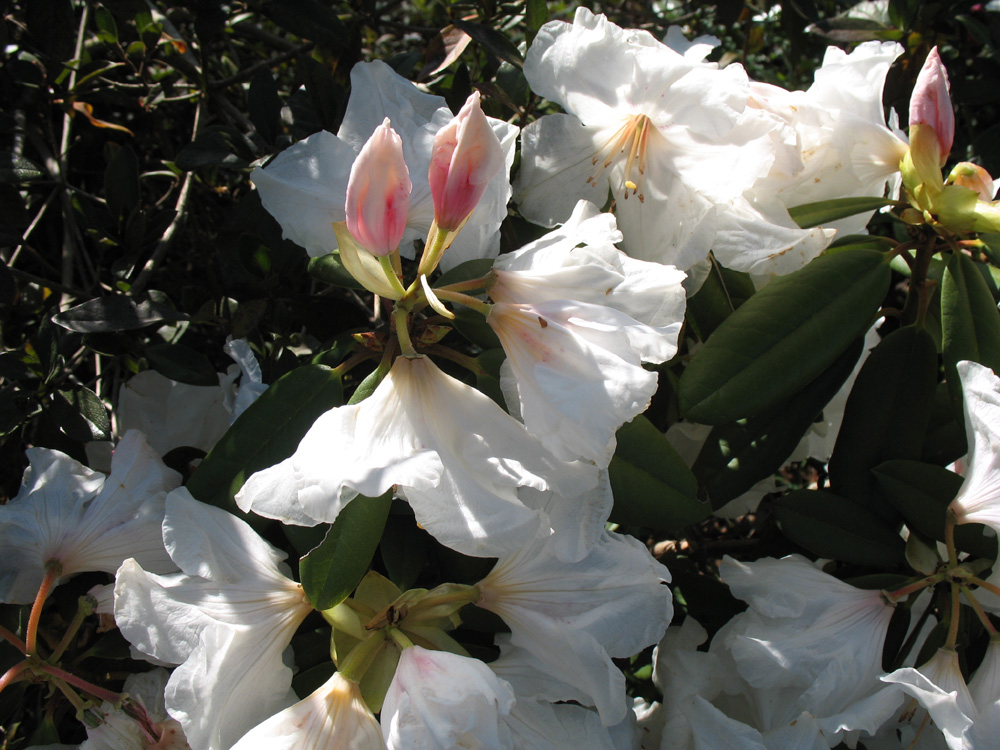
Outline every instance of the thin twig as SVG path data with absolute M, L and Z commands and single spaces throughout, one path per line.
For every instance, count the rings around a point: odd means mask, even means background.
M 236 74 L 223 79 L 208 82 L 208 89 L 221 89 L 237 83 L 241 83 L 252 79 L 257 72 L 263 69 L 271 69 L 289 60 L 311 51 L 315 46 L 315 42 L 307 42 L 267 59 L 254 64 Z
M 189 197 L 194 176 L 194 172 L 186 172 L 175 207 L 176 215 L 162 236 L 150 258 L 146 263 L 132 287 L 132 295 L 137 294 L 142 291 L 168 250 L 175 236 L 180 229 L 186 217 L 186 208 Z M 203 96 L 197 103 L 192 131 L 191 142 L 195 140 L 198 134 L 204 109 L 205 98 Z

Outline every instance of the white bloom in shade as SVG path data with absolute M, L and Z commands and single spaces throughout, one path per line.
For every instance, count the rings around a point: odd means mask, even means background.
M 886 74 L 903 47 L 895 43 L 868 42 L 858 46 L 849 56 L 837 47 L 828 47 L 822 67 L 816 72 L 814 83 L 807 91 L 790 92 L 772 85 L 752 83 L 749 106 L 773 119 L 776 158 L 768 174 L 731 206 L 731 221 L 722 223 L 714 250 L 721 263 L 731 268 L 752 273 L 783 274 L 797 270 L 821 252 L 838 232 L 862 232 L 873 212 L 863 213 L 811 229 L 800 229 L 788 214 L 788 208 L 828 199 L 866 196 L 881 197 L 891 176 L 898 178 L 900 161 L 907 151 L 907 142 L 887 127 L 881 98 Z
M 780 559 L 765 558 L 751 563 L 741 563 L 727 557 L 720 567 L 721 575 L 735 596 L 748 602 L 750 609 L 740 633 L 734 636 L 730 647 L 741 676 L 755 688 L 795 687 L 800 691 L 799 706 L 816 716 L 831 716 L 870 696 L 882 687 L 880 681 L 883 644 L 893 609 L 882 600 L 879 592 L 858 589 L 824 573 L 803 557 L 793 555 Z
M 155 669 L 148 672 L 130 675 L 124 682 L 124 693 L 142 706 L 139 712 L 127 712 L 121 708 L 106 702 L 99 709 L 91 709 L 92 716 L 100 721 L 99 725 L 87 729 L 88 739 L 80 746 L 80 750 L 190 750 L 182 729 L 177 721 L 168 716 L 164 704 L 164 690 L 169 674 L 165 669 Z
M 307 697 L 290 707 L 274 715 L 251 730 L 233 746 L 233 750 L 297 750 L 302 747 L 311 750 L 377 750 L 385 748 L 380 725 L 364 701 L 358 683 L 335 674 Z
M 942 733 L 949 750 L 976 750 L 963 740 L 963 736 L 972 725 L 977 715 L 975 706 L 959 666 L 957 652 L 953 649 L 940 648 L 929 661 L 917 669 L 906 667 L 880 678 L 885 682 L 897 684 L 924 707 L 936 726 Z M 927 716 L 922 715 L 914 720 L 917 725 Z
M 704 259 L 713 244 L 717 223 L 726 218 L 721 206 L 740 195 L 768 172 L 775 155 L 768 134 L 776 125 L 748 108 L 749 80 L 738 64 L 722 69 L 676 52 L 644 31 L 623 29 L 581 7 L 570 24 L 556 20 L 542 26 L 527 53 L 523 72 L 535 92 L 561 105 L 567 114 L 543 116 L 522 132 L 522 163 L 516 191 L 520 211 L 529 220 L 548 226 L 566 220 L 581 197 L 602 206 L 611 190 L 627 253 L 635 257 L 672 264 L 685 269 Z
M 299 585 L 288 578 L 282 568 L 285 555 L 260 538 L 246 523 L 223 510 L 195 501 L 183 487 L 167 496 L 162 540 L 182 573 L 162 577 L 147 573 L 133 560 L 126 561 L 118 572 L 115 591 L 115 617 L 122 634 L 140 651 L 167 663 L 180 665 L 173 672 L 166 688 L 166 706 L 171 716 L 180 720 L 191 746 L 208 750 L 225 750 L 252 727 L 295 701 L 290 696 L 291 671 L 281 658 L 297 627 L 312 609 Z
M 561 562 L 553 551 L 554 539 L 533 542 L 512 556 L 501 558 L 493 570 L 478 585 L 482 596 L 477 605 L 501 616 L 510 628 L 511 659 L 532 660 L 539 675 L 539 686 L 525 694 L 550 700 L 574 700 L 596 707 L 605 726 L 612 726 L 625 719 L 627 712 L 624 677 L 611 658 L 629 656 L 658 641 L 672 618 L 672 597 L 668 587 L 669 573 L 636 539 L 605 532 L 584 558 L 576 563 Z M 559 682 L 569 691 L 558 695 Z M 507 663 L 507 655 L 494 664 Z
M 551 534 L 550 520 L 539 510 L 527 507 L 518 497 L 518 487 L 553 491 L 570 498 L 598 485 L 598 468 L 581 462 L 567 463 L 557 460 L 514 419 L 483 394 L 444 373 L 429 359 L 399 357 L 373 394 L 358 404 L 335 408 L 320 416 L 288 459 L 251 477 L 236 497 L 240 508 L 302 526 L 334 521 L 344 505 L 359 494 L 374 498 L 396 486 L 413 508 L 417 521 L 441 542 L 467 555 L 494 556 L 517 549 L 539 533 Z
M 629 746 L 621 744 L 609 728 L 602 725 L 599 715 L 594 711 L 578 705 L 565 703 L 558 704 L 519 696 L 509 715 L 503 718 L 512 735 L 515 747 L 521 750 L 616 750 Z
M 180 476 L 162 463 L 140 432 L 128 431 L 115 450 L 109 477 L 94 472 L 59 451 L 39 448 L 28 449 L 29 468 L 25 472 L 19 494 L 0 509 L 0 602 L 32 603 L 45 575 L 46 562 L 55 561 L 61 565 L 61 578 L 87 571 L 114 573 L 126 558 L 135 557 L 159 573 L 176 570 L 162 544 L 159 531 L 166 494 L 180 483 Z
M 382 733 L 389 750 L 450 750 L 454 748 L 478 748 L 482 750 L 508 750 L 513 747 L 509 730 L 502 720 L 511 710 L 515 702 L 514 693 L 509 684 L 497 677 L 486 664 L 475 659 L 441 651 L 430 651 L 417 645 L 403 650 L 383 704 L 381 715 Z
M 950 506 L 959 523 L 982 523 L 1000 532 L 1000 379 L 989 368 L 971 361 L 958 362 L 958 371 L 962 384 L 967 437 L 969 452 L 964 482 Z
M 283 236 L 305 248 L 314 257 L 328 254 L 338 247 L 330 224 L 344 221 L 348 180 L 353 162 L 376 128 L 388 117 L 399 136 L 412 187 L 400 251 L 406 257 L 413 257 L 413 241 L 425 238 L 434 217 L 434 205 L 428 174 L 436 134 L 455 119 L 442 98 L 421 92 L 413 83 L 395 73 L 386 63 L 378 61 L 357 64 L 351 71 L 352 92 L 343 122 L 336 135 L 322 130 L 280 153 L 268 166 L 254 170 L 252 177 L 264 206 L 282 226 Z M 499 249 L 499 226 L 507 214 L 507 203 L 511 193 L 508 175 L 513 159 L 518 128 L 500 120 L 485 118 L 503 147 L 503 167 L 489 182 L 480 201 L 467 224 L 441 259 L 445 270 L 467 259 L 497 256 Z
M 500 339 L 508 356 L 501 372 L 501 382 L 507 402 L 518 409 L 527 429 L 559 457 L 568 460 L 582 457 L 606 467 L 614 453 L 616 429 L 646 409 L 657 386 L 657 375 L 642 368 L 642 362 L 663 362 L 674 355 L 685 307 L 684 274 L 671 267 L 631 259 L 612 244 L 621 238 L 610 215 L 598 213 L 596 206 L 581 200 L 566 225 L 535 242 L 496 261 L 488 291 L 496 303 L 486 319 Z
M 228 339 L 223 350 L 236 362 L 241 374 L 240 385 L 234 394 L 223 403 L 230 414 L 230 425 L 269 387 L 262 382 L 262 375 L 260 366 L 252 350 L 245 339 Z
M 208 452 L 229 427 L 231 414 L 226 405 L 232 398 L 232 384 L 238 374 L 237 368 L 231 365 L 233 372 L 225 374 L 219 373 L 220 386 L 196 386 L 171 380 L 152 369 L 140 372 L 125 382 L 118 393 L 117 424 L 120 433 L 134 429 L 142 432 L 156 452 L 161 456 L 180 446 L 189 446 Z

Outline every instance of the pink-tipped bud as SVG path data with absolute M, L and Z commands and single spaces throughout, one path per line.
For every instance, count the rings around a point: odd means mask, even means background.
M 409 209 L 409 199 L 412 187 L 403 153 L 401 139 L 390 126 L 387 117 L 364 145 L 352 167 L 347 187 L 346 208 L 346 221 L 348 229 L 359 245 L 374 255 L 385 256 L 397 249 L 404 233 Z
M 492 177 L 504 167 L 504 154 L 499 141 L 481 109 L 479 92 L 474 92 L 451 122 L 440 130 L 435 137 L 428 177 L 435 209 L 435 222 L 444 230 L 456 230 L 476 207 Z
M 978 194 L 979 200 L 988 202 L 992 201 L 997 191 L 997 187 L 991 175 L 981 166 L 968 162 L 962 162 L 953 167 L 946 184 L 955 184 L 973 190 Z
M 935 46 L 928 55 L 915 83 L 910 102 L 909 123 L 911 128 L 915 125 L 927 125 L 933 128 L 937 138 L 939 166 L 943 166 L 951 149 L 954 137 L 955 127 L 954 113 L 950 98 L 948 75 Z

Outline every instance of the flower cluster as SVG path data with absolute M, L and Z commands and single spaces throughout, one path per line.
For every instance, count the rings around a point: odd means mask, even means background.
M 590 748 L 806 748 L 987 747 L 1000 718 L 1000 636 L 989 616 L 1000 609 L 1000 568 L 956 542 L 956 527 L 979 523 L 1000 532 L 1000 379 L 962 352 L 987 345 L 990 328 L 971 345 L 948 328 L 941 334 L 950 408 L 963 404 L 969 454 L 961 490 L 913 522 L 908 499 L 868 515 L 885 526 L 894 576 L 907 563 L 919 576 L 866 581 L 798 554 L 745 562 L 725 556 L 716 576 L 746 608 L 710 635 L 687 610 L 675 626 L 670 574 L 643 542 L 610 523 L 622 428 L 657 429 L 639 416 L 675 381 L 667 364 L 699 356 L 681 347 L 689 301 L 719 265 L 764 290 L 743 309 L 750 333 L 774 326 L 790 276 L 822 253 L 838 235 L 862 232 L 874 205 L 896 205 L 914 237 L 883 257 L 868 249 L 840 252 L 878 281 L 894 255 L 910 271 L 917 327 L 928 316 L 930 255 L 944 247 L 963 263 L 972 231 L 1000 230 L 990 176 L 968 163 L 941 177 L 955 129 L 943 65 L 934 51 L 920 74 L 911 107 L 909 141 L 884 117 L 881 88 L 901 47 L 885 41 L 828 51 L 811 87 L 797 93 L 752 81 L 740 66 L 706 62 L 715 40 L 688 42 L 673 29 L 664 42 L 580 8 L 572 21 L 542 25 L 526 54 L 523 74 L 534 92 L 563 109 L 519 128 L 486 115 L 478 90 L 457 111 L 379 62 L 360 63 L 351 71 L 352 93 L 338 134 L 319 132 L 286 149 L 250 175 L 262 203 L 290 239 L 365 296 L 374 330 L 354 333 L 333 367 L 310 366 L 354 395 L 319 414 L 282 456 L 239 456 L 241 429 L 284 404 L 266 385 L 247 342 L 226 344 L 235 364 L 219 387 L 201 391 L 143 372 L 124 385 L 117 409 L 120 436 L 106 476 L 57 451 L 33 447 L 20 493 L 0 509 L 0 601 L 31 606 L 24 637 L 0 628 L 23 657 L 0 681 L 48 680 L 91 726 L 85 747 L 231 749 Z M 884 377 L 881 358 L 860 355 L 873 316 L 862 310 L 853 360 L 837 352 L 796 386 L 787 416 L 770 403 L 707 426 L 674 420 L 674 432 L 700 436 L 693 474 L 667 446 L 644 467 L 644 485 L 685 497 L 695 509 L 700 456 L 713 440 L 745 491 L 761 477 L 740 474 L 743 455 L 766 453 L 769 478 L 815 422 L 835 433 L 861 400 L 846 394 L 873 381 L 906 384 L 907 375 Z M 61 660 L 83 619 L 94 611 L 111 618 L 135 657 L 158 667 L 117 694 L 66 670 Z M 39 628 L 53 587 L 86 571 L 115 575 L 114 585 L 93 589 L 60 639 Z M 179 445 L 200 449 L 210 470 L 229 461 L 229 495 L 203 498 L 161 459 Z M 621 662 L 655 646 L 653 681 L 663 700 L 631 702 Z M 390 535 L 396 521 L 454 568 L 408 571 Z M 794 542 L 823 535 L 836 511 L 794 508 L 781 520 Z M 512 196 L 521 216 L 550 230 L 502 254 L 500 230 Z M 854 466 L 866 491 L 898 461 L 918 458 L 877 446 Z M 971 671 L 959 640 L 966 605 L 991 641 Z M 297 672 L 300 643 L 311 638 L 323 656 Z M 813 227 L 796 223 L 806 203 L 828 211 Z M 837 445 L 812 448 L 824 462 L 848 451 L 842 430 Z M 937 346 L 922 327 L 934 366 L 926 402 L 938 384 Z M 833 488 L 861 507 L 866 499 L 835 477 Z M 513 189 L 509 180 L 519 134 L 521 160 Z M 824 291 L 794 294 L 803 309 Z M 762 357 L 795 345 L 769 340 Z M 834 199 L 862 200 L 861 214 Z M 783 435 L 785 418 L 803 430 Z

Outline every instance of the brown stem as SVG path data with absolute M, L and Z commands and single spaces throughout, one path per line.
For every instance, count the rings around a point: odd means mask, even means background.
M 47 598 L 62 570 L 62 565 L 57 561 L 51 560 L 46 562 L 46 572 L 31 609 L 26 634 L 26 654 L 31 655 L 36 654 L 37 636 L 37 631 L 42 609 Z
M 0 627 L 0 637 L 12 644 L 23 654 L 27 654 L 27 648 L 25 643 L 12 632 L 1 626 Z
M 35 671 L 44 673 L 76 687 L 94 697 L 118 705 L 122 699 L 121 695 L 97 686 L 64 670 L 44 662 L 35 667 Z
M 0 677 L 0 693 L 8 686 L 19 679 L 21 674 L 28 669 L 29 665 L 28 659 L 15 665 Z

